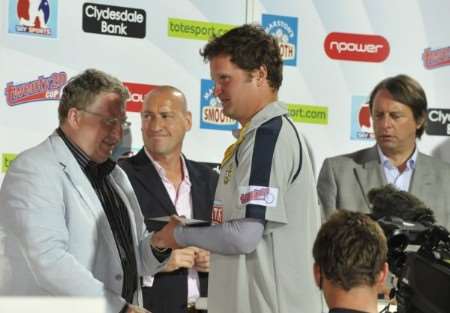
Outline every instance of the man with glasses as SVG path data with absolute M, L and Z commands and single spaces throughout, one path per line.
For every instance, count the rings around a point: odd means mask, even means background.
M 105 297 L 108 312 L 147 312 L 130 303 L 142 304 L 140 277 L 144 275 L 152 275 L 166 266 L 163 258 L 151 251 L 151 238 L 146 230 L 138 202 L 126 175 L 110 158 L 113 149 L 121 139 L 123 130 L 130 126 L 125 114 L 125 103 L 129 96 L 128 91 L 119 80 L 101 71 L 90 69 L 72 78 L 64 89 L 59 106 L 59 127 L 43 143 L 20 154 L 12 164 L 4 180 L 0 193 L 0 227 L 5 233 L 5 252 L 3 257 L 8 265 L 0 274 L 3 278 L 0 288 L 1 295 L 30 296 L 60 296 Z

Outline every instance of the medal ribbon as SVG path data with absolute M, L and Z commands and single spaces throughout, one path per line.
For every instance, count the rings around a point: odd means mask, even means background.
M 250 124 L 250 122 L 247 122 L 244 126 L 244 127 L 240 129 L 238 139 L 226 149 L 224 155 L 223 159 L 221 163 L 221 168 L 231 159 L 235 151 L 241 142 L 244 140 L 246 132 Z

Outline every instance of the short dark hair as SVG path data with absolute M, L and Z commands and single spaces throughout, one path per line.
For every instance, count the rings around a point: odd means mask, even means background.
M 96 96 L 102 92 L 113 92 L 119 95 L 124 106 L 129 96 L 128 89 L 124 86 L 120 80 L 104 72 L 94 69 L 88 69 L 81 73 L 71 78 L 70 78 L 63 90 L 58 109 L 58 114 L 60 125 L 64 122 L 67 117 L 68 111 L 72 108 L 85 109 L 95 101 Z
M 352 212 L 344 210 L 338 210 L 321 227 L 314 243 L 313 250 L 313 256 L 316 264 L 320 267 L 321 275 L 332 282 L 332 284 L 347 291 L 358 286 L 375 286 L 379 274 L 383 269 L 384 265 L 387 260 L 387 243 L 386 238 L 380 226 L 367 215 L 357 212 Z
M 374 99 L 379 90 L 386 90 L 391 94 L 394 100 L 407 106 L 412 110 L 416 123 L 423 118 L 423 123 L 421 127 L 416 130 L 416 137 L 420 138 L 424 132 L 426 126 L 427 114 L 427 99 L 424 90 L 418 82 L 409 76 L 402 74 L 387 78 L 378 83 L 371 93 L 369 103 L 370 111 L 372 112 Z
M 282 72 L 283 68 L 283 63 L 278 42 L 276 38 L 266 33 L 260 25 L 246 24 L 239 27 L 234 28 L 220 36 L 214 36 L 212 40 L 206 44 L 204 48 L 200 53 L 203 57 L 205 61 L 209 61 L 213 58 L 220 55 L 229 55 L 232 62 L 242 69 L 248 72 L 258 69 L 264 65 L 267 69 L 267 79 L 272 89 L 276 92 L 280 87 L 282 82 L 283 76 Z

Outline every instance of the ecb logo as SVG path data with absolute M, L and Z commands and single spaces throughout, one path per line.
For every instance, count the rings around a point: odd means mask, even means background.
M 57 38 L 57 0 L 9 0 L 9 24 L 8 29 L 9 33 L 18 34 L 22 34 L 41 37 L 53 38 Z
M 298 19 L 295 17 L 291 17 L 274 15 L 270 15 L 262 14 L 262 25 L 265 31 L 275 37 L 278 41 L 284 65 L 296 66 L 297 62 L 297 51 Z
M 366 96 L 353 96 L 352 99 L 351 122 L 351 140 L 370 140 L 374 139 L 374 135 L 372 121 L 370 114 L 369 104 Z
M 200 128 L 208 129 L 225 130 L 233 130 L 238 128 L 238 125 L 236 121 L 224 115 L 223 111 L 222 106 L 219 99 L 214 96 L 214 81 L 206 79 L 201 80 L 200 113 Z

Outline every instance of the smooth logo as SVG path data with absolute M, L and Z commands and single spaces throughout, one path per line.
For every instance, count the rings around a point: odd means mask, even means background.
M 214 95 L 214 81 L 206 79 L 201 79 L 201 92 L 200 107 L 201 105 L 200 114 L 200 128 L 208 129 L 225 130 L 233 130 L 238 128 L 238 122 L 224 115 L 222 107 L 219 100 Z
M 8 33 L 27 35 L 50 38 L 57 38 L 57 0 L 9 0 L 9 20 Z
M 130 95 L 130 97 L 127 102 L 126 105 L 126 111 L 131 112 L 141 112 L 143 103 L 143 96 L 157 86 L 153 85 L 143 84 L 138 83 L 124 82 L 123 83 L 128 90 Z
M 327 55 L 333 59 L 354 61 L 367 62 L 382 62 L 387 58 L 390 52 L 390 47 L 388 42 L 384 37 L 377 35 L 370 35 L 335 32 L 328 34 L 324 42 L 324 48 Z
M 445 136 L 450 136 L 450 109 L 429 108 L 428 111 L 428 122 L 425 130 L 428 135 Z
M 5 89 L 4 93 L 6 97 L 6 101 L 9 106 L 16 106 L 16 105 L 30 102 L 46 100 L 59 100 L 61 95 L 61 90 L 67 81 L 67 74 L 63 72 L 56 73 L 56 72 L 47 77 L 43 76 L 39 76 L 36 80 L 20 83 L 8 82 Z
M 422 56 L 423 63 L 425 68 L 431 70 L 439 67 L 446 66 L 450 65 L 450 46 L 446 47 L 437 49 L 426 48 L 423 53 Z
M 350 138 L 353 140 L 373 140 L 375 137 L 373 130 L 373 126 L 367 97 L 365 96 L 352 96 L 351 123 L 351 134 Z
M 110 35 L 126 37 L 140 38 L 144 38 L 146 34 L 146 12 L 141 9 L 115 6 L 92 3 L 83 3 L 83 20 L 82 25 L 83 31 L 90 33 L 96 33 L 106 35 Z
M 298 20 L 296 17 L 291 17 L 285 16 L 262 14 L 262 26 L 266 32 L 274 36 L 278 41 L 284 65 L 296 66 L 297 62 L 297 52 Z

